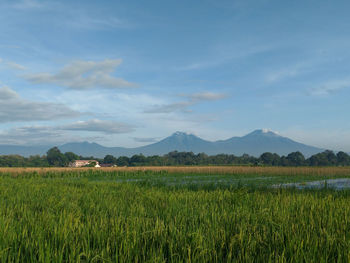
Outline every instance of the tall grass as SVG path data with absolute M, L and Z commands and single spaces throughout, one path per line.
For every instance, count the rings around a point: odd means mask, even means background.
M 159 187 L 137 184 L 89 180 L 89 176 L 105 177 L 113 176 L 113 172 L 97 170 L 66 170 L 39 172 L 30 170 L 27 176 L 15 175 L 6 171 L 0 178 L 0 262 L 230 262 L 234 261 L 249 262 L 344 262 L 350 261 L 350 192 L 325 190 L 317 191 L 299 191 L 291 189 L 260 189 L 240 187 L 225 189 L 196 188 L 194 192 L 190 187 L 177 188 Z M 118 176 L 131 176 L 135 173 L 147 176 L 149 172 L 134 171 L 129 173 L 120 170 Z M 166 172 L 158 172 L 163 176 L 167 176 Z
M 6 174 L 20 175 L 28 173 L 33 173 L 44 174 L 52 172 L 72 172 L 76 173 L 81 172 L 92 171 L 115 172 L 162 172 L 160 171 L 171 173 L 195 173 L 218 174 L 216 173 L 225 174 L 250 174 L 273 175 L 318 175 L 322 176 L 329 175 L 350 175 L 350 167 L 260 167 L 238 166 L 180 166 L 176 167 L 172 166 L 152 166 L 148 167 L 145 166 L 141 167 L 124 167 L 102 168 L 58 168 L 60 167 L 52 168 L 0 168 L 0 174 Z

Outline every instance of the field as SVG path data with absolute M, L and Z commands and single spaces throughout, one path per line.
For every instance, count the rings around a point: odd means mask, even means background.
M 304 182 L 340 178 L 350 178 L 350 168 L 319 168 L 233 167 L 142 167 L 136 168 L 80 169 L 38 168 L 0 169 L 0 262 L 233 262 L 350 262 L 350 190 L 335 190 L 326 186 L 321 189 L 302 189 L 283 187 L 286 183 Z

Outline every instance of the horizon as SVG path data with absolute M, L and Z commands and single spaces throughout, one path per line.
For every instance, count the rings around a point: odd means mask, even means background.
M 350 57 L 349 15 L 350 2 L 340 1 L 336 4 L 328 3 L 296 1 L 288 3 L 275 0 L 237 1 L 224 0 L 219 2 L 210 0 L 166 2 L 152 0 L 139 4 L 116 1 L 75 1 L 3 0 L 0 5 L 2 11 L 0 31 L 2 38 L 0 42 L 0 145 L 60 145 L 71 142 L 94 142 L 104 146 L 134 148 L 158 142 L 176 131 L 184 131 L 208 141 L 215 141 L 244 136 L 260 127 L 267 127 L 279 135 L 307 145 L 335 151 L 350 152 L 350 124 L 348 120 L 350 89 L 348 73 Z

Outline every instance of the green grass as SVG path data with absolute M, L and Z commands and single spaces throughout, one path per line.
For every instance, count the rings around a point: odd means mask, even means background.
M 350 260 L 350 191 L 278 189 L 271 189 L 271 184 L 308 180 L 321 179 L 316 176 L 261 175 L 257 174 L 233 175 L 194 174 L 144 171 L 120 172 L 87 170 L 83 171 L 48 172 L 44 174 L 28 173 L 14 177 L 9 173 L 0 175 L 0 262 L 230 262 L 234 261 L 247 262 L 346 262 Z M 221 184 L 217 184 L 217 180 L 223 180 Z

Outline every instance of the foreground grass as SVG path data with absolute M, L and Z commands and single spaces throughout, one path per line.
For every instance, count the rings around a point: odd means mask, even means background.
M 350 191 L 299 191 L 291 189 L 276 189 L 232 186 L 227 188 L 153 186 L 149 184 L 139 183 L 121 183 L 111 181 L 112 173 L 90 171 L 74 172 L 65 171 L 65 177 L 58 173 L 14 177 L 6 175 L 0 177 L 0 262 L 190 262 L 224 262 L 228 261 L 259 262 L 346 262 L 350 260 Z M 142 176 L 142 173 L 124 173 L 116 176 Z M 162 173 L 158 176 L 168 176 Z M 101 179 L 97 181 L 90 178 Z

